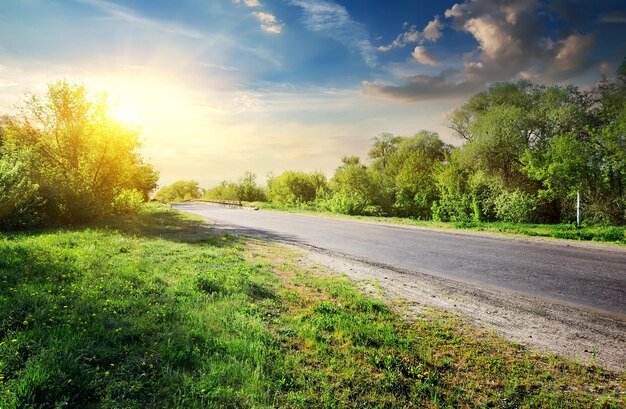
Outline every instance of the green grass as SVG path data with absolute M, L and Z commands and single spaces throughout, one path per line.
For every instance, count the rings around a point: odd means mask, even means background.
M 368 216 L 350 216 L 327 211 L 317 210 L 313 207 L 282 206 L 270 203 L 257 202 L 253 204 L 261 209 L 301 213 L 374 222 L 404 225 L 438 229 L 449 229 L 518 235 L 532 237 L 538 237 L 584 241 L 595 241 L 626 245 L 626 228 L 622 226 L 577 226 L 573 224 L 521 224 L 506 222 L 440 222 L 419 220 L 408 218 Z
M 364 296 L 350 281 L 294 264 L 297 254 L 278 245 L 211 234 L 200 221 L 159 206 L 151 206 L 138 216 L 114 219 L 83 228 L 0 235 L 0 408 L 55 407 L 450 407 L 468 406 L 523 407 L 619 407 L 625 403 L 625 377 L 549 356 L 538 355 L 462 324 L 455 317 L 437 312 L 427 313 L 414 322 L 404 321 L 393 307 Z

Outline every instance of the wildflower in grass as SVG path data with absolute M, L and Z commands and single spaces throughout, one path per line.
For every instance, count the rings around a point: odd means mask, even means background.
M 11 342 L 13 343 L 17 342 L 17 339 L 12 339 Z

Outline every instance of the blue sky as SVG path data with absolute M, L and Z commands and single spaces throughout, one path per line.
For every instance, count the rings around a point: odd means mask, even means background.
M 221 180 L 237 178 L 245 170 L 254 170 L 262 181 L 269 172 L 279 173 L 286 169 L 321 170 L 330 175 L 343 154 L 365 155 L 372 139 L 382 131 L 409 136 L 422 129 L 437 130 L 446 141 L 458 143 L 445 126 L 445 115 L 494 81 L 506 81 L 524 78 L 541 83 L 574 83 L 586 87 L 605 74 L 611 74 L 626 55 L 626 2 L 606 0 L 595 1 L 473 0 L 463 1 L 303 0 L 128 0 L 14 0 L 4 1 L 0 13 L 0 112 L 11 113 L 22 94 L 43 92 L 47 83 L 62 79 L 84 83 L 95 92 L 107 91 L 122 117 L 140 123 L 145 153 L 161 172 L 163 184 L 182 178 L 194 178 L 207 186 Z

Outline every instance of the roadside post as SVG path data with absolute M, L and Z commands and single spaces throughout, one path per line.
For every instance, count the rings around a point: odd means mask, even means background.
M 578 227 L 580 226 L 581 222 L 581 197 L 579 189 L 577 192 L 577 205 L 576 222 Z

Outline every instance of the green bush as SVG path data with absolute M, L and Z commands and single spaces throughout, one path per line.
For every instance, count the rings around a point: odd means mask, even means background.
M 364 210 L 369 207 L 369 203 L 366 201 L 359 195 L 355 193 L 350 193 L 343 191 L 339 191 L 330 197 L 327 201 L 325 205 L 330 211 L 350 215 L 359 215 L 364 214 Z
M 431 210 L 433 213 L 433 220 L 438 221 L 449 221 L 456 222 L 471 221 L 473 217 L 472 201 L 470 196 L 466 194 L 457 195 L 445 194 L 447 195 L 442 195 L 439 201 L 433 203 Z
M 597 236 L 603 241 L 614 242 L 618 242 L 625 241 L 624 229 L 617 227 L 608 227 L 601 231 Z
M 534 197 L 526 193 L 519 190 L 516 190 L 512 192 L 503 192 L 495 198 L 495 210 L 497 219 L 503 221 L 517 223 L 522 223 L 531 222 L 533 214 L 537 208 L 537 199 Z
M 165 202 L 177 202 L 199 198 L 201 195 L 199 184 L 196 180 L 191 180 L 187 181 L 181 180 L 166 186 L 161 187 L 156 194 L 156 199 Z
M 303 203 L 315 201 L 317 192 L 322 186 L 317 186 L 317 174 L 308 174 L 303 172 L 287 171 L 277 177 L 273 177 L 268 180 L 268 197 L 271 202 L 276 204 L 291 205 L 297 205 Z M 325 186 L 325 179 L 323 183 Z
M 20 154 L 14 153 L 12 154 L 6 154 L 0 158 L 0 228 L 8 228 L 10 229 L 28 227 L 36 225 L 40 222 L 43 216 L 40 207 L 42 200 L 39 196 L 39 186 L 31 180 L 28 174 L 28 170 L 29 166 L 28 161 L 24 153 Z
M 137 214 L 141 208 L 143 204 L 143 194 L 135 189 L 124 189 L 114 198 L 112 205 L 113 214 Z

